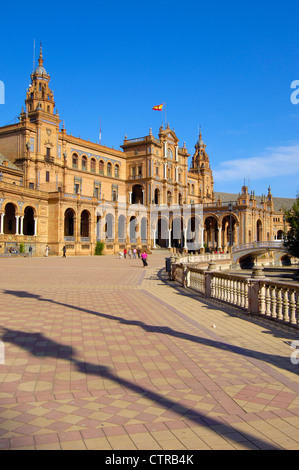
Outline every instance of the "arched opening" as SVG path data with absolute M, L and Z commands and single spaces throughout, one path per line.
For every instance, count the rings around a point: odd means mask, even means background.
M 74 235 L 74 225 L 75 227 L 74 221 L 75 217 L 75 213 L 73 209 L 70 208 L 66 210 L 64 220 L 64 236 L 69 236 L 73 237 Z
M 124 215 L 120 215 L 118 218 L 118 241 L 121 243 L 125 243 L 126 241 L 126 218 Z
M 85 156 L 82 157 L 82 163 L 81 161 L 82 165 L 82 170 L 85 171 L 87 170 L 87 157 Z
M 172 195 L 171 191 L 167 191 L 167 205 L 169 205 L 169 207 L 172 203 Z
M 143 195 L 142 186 L 140 185 L 134 185 L 132 189 L 132 204 L 143 204 Z
M 26 235 L 30 236 L 34 235 L 35 224 L 34 217 L 34 209 L 31 207 L 26 207 L 24 214 L 24 226 L 23 231 L 24 235 Z
M 160 216 L 158 219 L 158 221 L 156 233 L 156 242 L 159 247 L 167 248 L 168 246 L 169 230 L 169 221 L 164 218 Z
M 4 226 L 4 234 L 15 234 L 16 232 L 16 212 L 14 204 L 10 203 L 7 203 L 5 207 Z
M 130 243 L 136 243 L 137 239 L 137 233 L 136 235 L 137 225 L 137 220 L 135 216 L 132 216 L 130 219 L 129 225 Z
M 179 251 L 183 249 L 184 245 L 183 221 L 181 217 L 176 217 L 172 219 L 171 232 L 171 245 L 173 248 L 177 248 Z
M 279 230 L 277 233 L 277 239 L 279 240 L 283 240 L 284 238 L 284 234 L 283 230 Z
M 99 173 L 100 175 L 104 175 L 104 162 L 105 161 L 101 160 L 99 162 Z
M 227 215 L 223 218 L 221 228 L 222 226 L 221 235 L 221 240 L 219 239 L 218 241 L 218 245 L 226 249 L 230 246 L 232 246 L 238 244 L 238 242 L 236 238 L 237 237 L 237 233 L 236 226 L 237 222 L 234 216 L 232 215 Z
M 107 165 L 107 176 L 112 176 L 112 166 L 111 162 L 108 162 Z
M 93 158 L 91 158 L 90 163 L 90 171 L 94 173 L 96 170 L 96 160 Z
M 257 221 L 256 230 L 256 241 L 262 241 L 262 223 L 260 219 Z
M 117 163 L 114 168 L 114 172 L 115 174 L 114 173 L 115 178 L 119 178 L 119 166 Z
M 78 168 L 78 156 L 75 152 L 72 156 L 72 167 L 74 168 Z
M 218 223 L 216 218 L 212 216 L 208 216 L 210 217 L 207 217 L 204 223 L 204 229 L 205 238 L 204 243 L 207 250 L 207 251 L 216 250 L 216 249 L 218 245 Z
M 105 230 L 105 238 L 107 239 L 114 240 L 114 218 L 113 214 L 109 213 L 106 215 Z
M 80 233 L 81 237 L 89 237 L 90 235 L 90 215 L 88 211 L 87 210 L 83 210 L 81 214 L 80 227 Z

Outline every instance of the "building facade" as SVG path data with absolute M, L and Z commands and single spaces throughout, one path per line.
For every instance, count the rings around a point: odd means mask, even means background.
M 97 241 L 104 241 L 106 253 L 115 253 L 124 248 L 136 247 L 150 249 L 161 247 L 196 251 L 205 249 L 225 251 L 230 245 L 282 238 L 284 229 L 283 212 L 276 207 L 270 188 L 266 197 L 258 198 L 244 185 L 240 194 L 228 200 L 226 194 L 214 194 L 212 172 L 205 144 L 200 133 L 189 168 L 188 160 L 190 156 L 185 145 L 180 146 L 178 137 L 169 125 L 160 127 L 158 137 L 154 137 L 151 130 L 143 138 L 124 139 L 121 150 L 106 147 L 68 134 L 55 107 L 54 95 L 50 87 L 50 77 L 44 66 L 43 55 L 40 49 L 39 64 L 33 73 L 18 123 L 0 128 L 0 253 L 23 245 L 26 251 L 32 246 L 34 254 L 42 256 L 48 244 L 51 254 L 60 254 L 64 245 L 70 254 L 82 255 L 93 254 Z M 189 245 L 190 241 L 196 241 L 195 245 Z M 184 218 L 187 207 L 189 212 Z

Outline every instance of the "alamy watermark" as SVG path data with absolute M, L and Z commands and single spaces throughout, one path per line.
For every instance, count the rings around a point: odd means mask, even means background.
M 297 105 L 299 102 L 299 80 L 294 80 L 291 84 L 291 88 L 296 90 L 292 92 L 290 99 L 292 104 L 293 104 Z
M 0 80 L 0 104 L 5 104 L 5 89 L 4 82 Z
M 0 341 L 0 365 L 3 364 L 1 365 L 5 364 L 5 349 L 4 342 L 2 341 Z

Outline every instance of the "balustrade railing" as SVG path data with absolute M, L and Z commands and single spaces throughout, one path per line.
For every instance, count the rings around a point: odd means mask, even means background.
M 180 264 L 173 263 L 171 270 L 172 279 L 178 282 L 183 286 L 195 290 L 207 298 L 212 298 L 228 304 L 233 305 L 246 311 L 252 314 L 256 314 L 290 325 L 299 327 L 299 286 L 295 283 L 287 283 L 274 281 L 267 279 L 260 279 L 252 277 L 245 277 L 227 273 L 216 271 L 201 269 Z

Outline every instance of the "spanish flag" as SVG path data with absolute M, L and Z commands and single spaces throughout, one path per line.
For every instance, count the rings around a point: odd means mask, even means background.
M 164 103 L 161 104 L 153 107 L 152 110 L 161 111 L 163 110 L 163 107 Z

